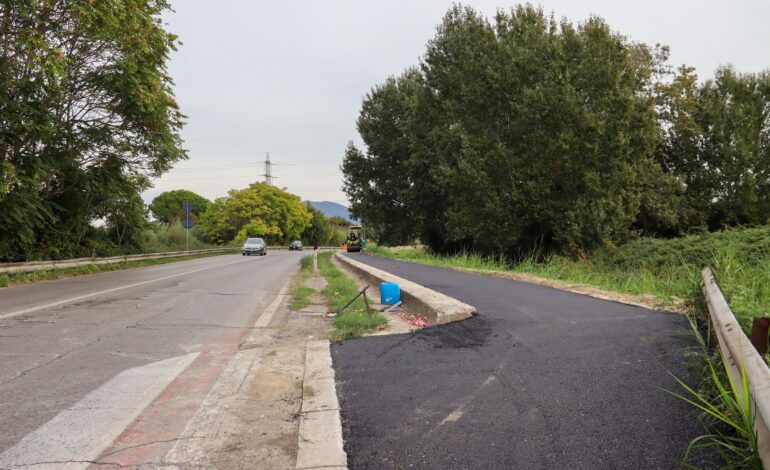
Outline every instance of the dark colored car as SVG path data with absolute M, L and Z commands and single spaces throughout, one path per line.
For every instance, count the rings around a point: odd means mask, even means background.
M 303 249 L 303 245 L 301 241 L 299 240 L 295 240 L 290 243 L 288 247 L 289 251 L 302 251 Z

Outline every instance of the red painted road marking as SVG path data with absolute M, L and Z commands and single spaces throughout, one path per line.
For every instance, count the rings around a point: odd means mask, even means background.
M 251 331 L 245 329 L 228 332 L 216 338 L 213 342 L 205 347 L 197 358 L 172 382 L 164 390 L 124 431 L 111 445 L 102 452 L 96 462 L 124 466 L 160 463 L 165 455 L 170 450 L 190 419 L 208 394 L 225 366 L 236 353 L 239 345 Z M 93 464 L 88 468 L 95 469 L 100 468 L 99 464 Z

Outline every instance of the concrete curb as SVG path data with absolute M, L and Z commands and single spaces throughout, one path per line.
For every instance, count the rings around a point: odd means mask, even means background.
M 337 398 L 329 342 L 325 341 L 313 341 L 306 343 L 305 369 L 303 384 L 303 398 L 300 419 L 296 469 L 347 469 L 347 456 L 344 450 L 339 404 Z
M 428 318 L 431 325 L 443 324 L 466 319 L 476 314 L 476 309 L 472 306 L 408 280 L 399 277 L 344 256 L 337 252 L 334 257 L 369 283 L 378 287 L 380 282 L 395 282 L 399 284 L 401 289 L 401 299 L 411 311 Z

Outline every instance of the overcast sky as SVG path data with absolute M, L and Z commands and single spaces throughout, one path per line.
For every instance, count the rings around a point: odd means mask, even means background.
M 262 179 L 266 151 L 274 162 L 275 184 L 301 196 L 305 200 L 328 200 L 346 204 L 339 167 L 347 141 L 360 142 L 354 126 L 362 98 L 372 86 L 416 63 L 452 0 L 391 0 L 385 1 L 343 0 L 171 0 L 175 12 L 166 15 L 167 29 L 180 36 L 182 44 L 169 63 L 178 102 L 189 119 L 182 133 L 190 158 L 155 182 L 155 187 L 143 195 L 148 201 L 162 191 L 185 188 L 212 199 Z M 670 45 L 672 63 L 694 65 L 701 79 L 710 77 L 720 64 L 733 64 L 739 71 L 759 71 L 770 66 L 770 0 L 550 0 L 539 3 L 544 9 L 576 22 L 594 14 L 605 18 L 612 28 L 637 41 Z M 508 9 L 516 3 L 480 0 L 463 2 L 491 17 L 499 9 Z

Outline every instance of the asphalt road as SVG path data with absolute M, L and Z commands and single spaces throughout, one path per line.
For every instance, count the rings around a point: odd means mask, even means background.
M 297 270 L 300 253 L 272 252 L 265 257 L 219 256 L 163 265 L 97 274 L 0 289 L 0 468 L 40 461 L 55 466 L 75 455 L 83 455 L 81 465 L 86 465 L 105 448 L 126 448 L 138 434 L 164 440 L 171 431 L 181 429 L 246 336 L 255 328 L 266 327 L 291 273 Z M 148 409 L 156 411 L 154 416 L 138 415 Z M 142 428 L 140 423 L 155 423 L 152 428 Z M 122 432 L 131 423 L 133 434 Z
M 684 378 L 688 376 L 682 351 L 692 344 L 686 319 L 679 315 L 643 309 L 535 285 L 363 255 L 349 255 L 357 260 L 421 284 L 475 306 L 480 314 L 464 321 L 423 330 L 415 334 L 371 337 L 335 344 L 332 349 L 342 413 L 346 449 L 351 469 L 417 468 L 422 469 L 676 469 L 688 442 L 700 432 L 693 410 L 663 390 L 680 390 L 668 372 Z

